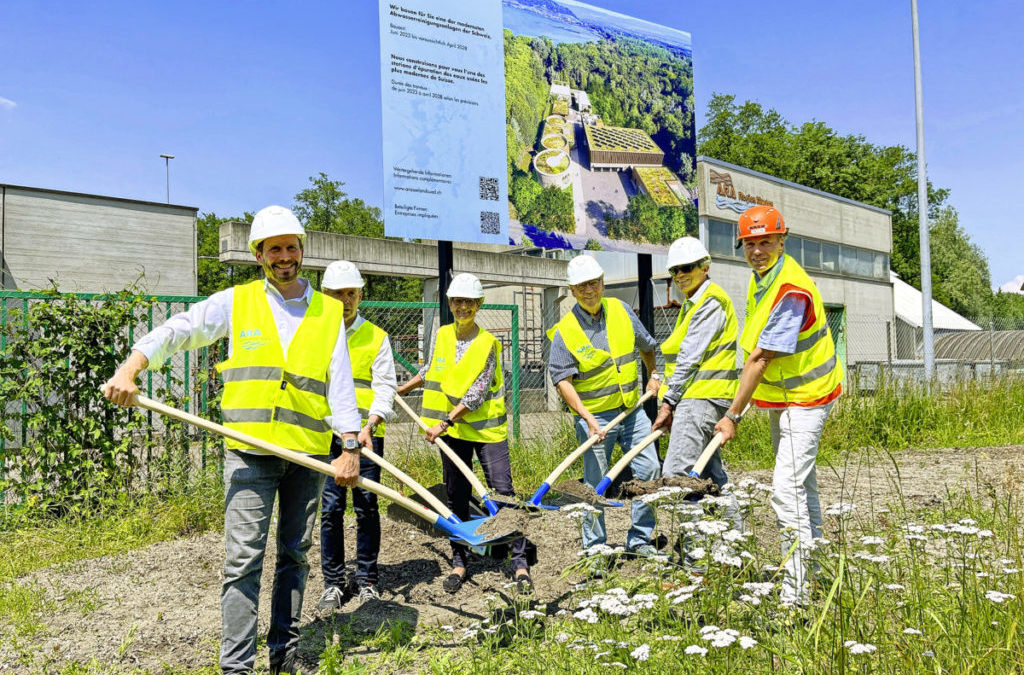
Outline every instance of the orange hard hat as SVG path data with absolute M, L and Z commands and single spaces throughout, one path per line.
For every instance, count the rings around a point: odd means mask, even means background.
M 757 205 L 749 208 L 740 215 L 738 223 L 738 233 L 737 249 L 743 239 L 774 234 L 784 234 L 788 231 L 780 212 L 772 206 L 764 205 Z

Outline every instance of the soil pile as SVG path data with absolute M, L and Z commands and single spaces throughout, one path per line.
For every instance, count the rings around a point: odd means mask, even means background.
M 718 495 L 720 491 L 718 486 L 709 479 L 705 480 L 689 477 L 664 477 L 649 481 L 633 480 L 623 483 L 619 492 L 622 498 L 630 499 L 650 494 L 667 487 L 680 487 L 691 496 Z

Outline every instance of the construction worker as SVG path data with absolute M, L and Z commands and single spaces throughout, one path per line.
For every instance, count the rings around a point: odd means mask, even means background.
M 735 395 L 738 383 L 737 356 L 738 323 L 731 299 L 722 287 L 709 280 L 710 256 L 703 244 L 694 237 L 683 237 L 673 242 L 669 248 L 666 266 L 678 291 L 685 297 L 672 333 L 660 346 L 665 362 L 665 381 L 659 392 L 662 402 L 652 430 L 663 428 L 671 431 L 662 471 L 666 477 L 687 476 L 714 435 L 714 425 L 722 417 Z M 716 451 L 701 473 L 701 478 L 711 478 L 720 488 L 729 482 L 720 452 Z M 733 496 L 725 511 L 734 524 L 742 528 L 737 505 Z
M 254 215 L 248 246 L 267 278 L 220 291 L 170 319 L 135 343 L 128 359 L 102 388 L 106 398 L 129 407 L 138 391 L 134 380 L 144 368 L 158 369 L 171 354 L 228 339 L 228 359 L 216 365 L 224 381 L 222 410 L 225 426 L 328 462 L 333 431 L 342 434 L 344 453 L 332 462 L 337 484 L 353 485 L 359 473 L 359 416 L 346 342 L 339 338 L 344 324 L 344 305 L 313 290 L 300 275 L 306 231 L 289 209 L 270 205 Z M 256 656 L 258 603 L 262 565 L 276 497 L 279 502 L 276 564 L 267 637 L 271 673 L 294 672 L 299 666 L 297 652 L 303 593 L 308 575 L 307 556 L 324 475 L 228 439 L 224 463 L 225 503 L 225 561 L 223 570 L 221 667 L 224 673 L 252 673 Z
M 499 495 L 514 496 L 509 454 L 508 435 L 500 341 L 476 324 L 475 318 L 484 300 L 483 286 L 473 274 L 463 273 L 453 277 L 446 295 L 455 322 L 438 328 L 426 365 L 397 391 L 402 395 L 419 387 L 424 386 L 422 409 L 424 421 L 431 427 L 426 433 L 427 440 L 433 443 L 440 435 L 466 466 L 472 466 L 473 454 L 477 455 L 489 487 Z M 448 507 L 462 520 L 468 520 L 471 485 L 446 455 L 441 453 Z M 525 537 L 511 544 L 511 564 L 518 591 L 522 594 L 532 593 L 534 585 L 529 573 Z M 459 590 L 467 575 L 469 550 L 464 544 L 451 540 L 452 570 L 443 583 L 444 590 L 452 594 Z
M 548 370 L 552 381 L 569 408 L 576 413 L 575 428 L 577 439 L 581 444 L 594 434 L 603 440 L 584 453 L 584 481 L 594 488 L 608 470 L 616 441 L 625 453 L 651 432 L 651 422 L 642 409 L 635 411 L 607 435 L 600 430 L 611 419 L 636 404 L 639 398 L 637 360 L 638 352 L 651 375 L 645 390 L 656 392 L 662 383 L 655 362 L 656 341 L 643 326 L 631 308 L 617 298 L 604 298 L 604 271 L 592 255 L 580 255 L 569 262 L 566 279 L 577 304 L 548 332 L 551 346 Z M 632 507 L 632 526 L 627 534 L 626 551 L 641 556 L 657 555 L 657 551 L 651 542 L 656 516 L 650 506 L 634 500 Z M 651 480 L 660 476 L 660 462 L 653 444 L 637 455 L 630 464 L 635 478 Z M 582 520 L 583 549 L 607 543 L 603 512 L 597 515 L 587 513 Z
M 753 272 L 748 287 L 744 327 L 740 343 L 745 359 L 737 392 L 725 416 L 714 426 L 727 441 L 734 437 L 745 407 L 752 398 L 756 405 L 769 411 L 771 436 L 775 459 L 772 502 L 781 532 L 785 574 L 779 600 L 788 605 L 805 605 L 809 599 L 808 578 L 812 570 L 808 555 L 814 539 L 821 536 L 822 519 L 818 496 L 815 463 L 822 429 L 835 400 L 842 394 L 843 368 L 837 357 L 821 296 L 814 282 L 793 258 L 785 254 L 786 226 L 780 212 L 772 206 L 756 206 L 747 209 L 740 217 L 738 241 Z
M 383 458 L 385 421 L 393 417 L 393 402 L 397 387 L 394 360 L 389 339 L 385 331 L 362 317 L 358 312 L 365 284 L 359 270 L 350 261 L 334 261 L 326 268 L 320 287 L 324 294 L 343 303 L 345 328 L 357 402 L 362 420 L 359 438 L 361 445 L 372 444 L 373 452 Z M 356 592 L 360 601 L 379 600 L 377 563 L 380 547 L 381 530 L 377 494 L 358 488 L 352 488 L 352 501 L 356 519 L 356 566 L 351 585 L 346 578 L 344 547 L 344 518 L 348 489 L 331 482 L 325 482 L 321 504 L 321 564 L 325 588 L 318 603 L 321 613 L 336 610 L 341 607 L 350 588 Z M 381 467 L 363 456 L 360 460 L 360 476 L 380 483 Z M 334 437 L 330 452 L 331 460 L 341 456 L 343 449 L 340 439 Z

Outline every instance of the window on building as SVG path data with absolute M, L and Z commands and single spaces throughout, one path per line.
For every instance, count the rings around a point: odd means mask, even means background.
M 796 260 L 799 264 L 803 265 L 803 253 L 802 249 L 803 241 L 801 237 L 793 235 L 787 235 L 785 242 L 785 249 L 786 253 Z
M 821 243 L 814 240 L 805 239 L 803 242 L 803 266 L 817 269 L 821 268 Z
M 821 247 L 821 269 L 826 271 L 839 272 L 840 247 L 836 244 L 822 242 Z
M 709 252 L 712 254 L 733 257 L 737 256 L 737 250 L 734 248 L 736 239 L 735 225 L 732 223 L 710 219 L 708 220 L 709 242 Z
M 871 251 L 862 249 L 858 249 L 857 253 L 858 255 L 857 274 L 866 277 L 872 277 L 874 274 L 874 260 L 875 254 Z
M 889 255 L 882 253 L 874 253 L 874 265 L 873 276 L 877 279 L 888 280 L 889 276 Z
M 844 274 L 853 275 L 857 274 L 858 257 L 856 248 L 847 246 L 840 246 L 840 272 Z

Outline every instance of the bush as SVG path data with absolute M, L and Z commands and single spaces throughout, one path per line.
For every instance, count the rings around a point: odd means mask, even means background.
M 130 289 L 92 300 L 50 290 L 50 297 L 30 303 L 25 310 L 8 310 L 5 322 L 0 326 L 6 345 L 0 364 L 0 431 L 6 443 L 0 454 L 5 473 L 0 478 L 0 490 L 12 492 L 29 506 L 42 508 L 57 515 L 90 510 L 113 496 L 130 494 L 137 489 L 141 460 L 155 444 L 147 417 L 106 402 L 99 390 L 131 348 L 129 326 L 135 325 L 154 301 Z M 188 442 L 179 425 L 165 424 L 164 445 L 180 453 L 164 453 L 154 467 L 164 475 L 188 471 L 179 460 L 187 454 Z M 13 424 L 19 417 L 24 425 L 24 446 L 10 447 L 15 438 Z M 155 380 L 166 383 L 170 376 L 167 364 Z M 165 399 L 165 391 L 156 394 Z

